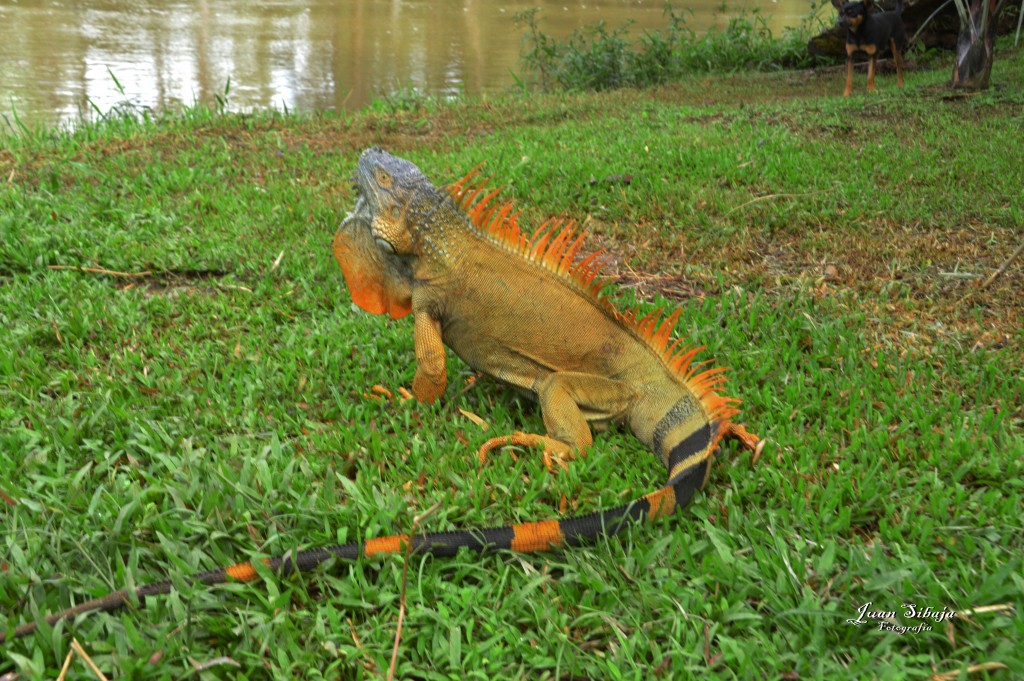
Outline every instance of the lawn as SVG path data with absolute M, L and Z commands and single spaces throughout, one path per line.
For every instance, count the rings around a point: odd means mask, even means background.
M 1024 457 L 1023 258 L 1007 263 L 1024 238 L 1024 53 L 1006 48 L 997 57 L 992 92 L 958 97 L 943 89 L 949 68 L 913 70 L 902 93 L 884 73 L 877 93 L 843 99 L 839 70 L 700 77 L 645 91 L 492 97 L 440 104 L 423 100 L 384 101 L 359 115 L 229 114 L 198 107 L 152 121 L 117 115 L 74 131 L 33 131 L 0 139 L 0 624 L 12 628 L 109 591 L 171 577 L 177 590 L 123 611 L 81 616 L 0 646 L 0 678 L 56 678 L 75 638 L 80 646 L 66 678 L 96 679 L 85 658 L 115 678 L 384 678 L 394 657 L 398 678 L 1012 679 L 1024 677 Z M 743 400 L 741 421 L 769 442 L 760 460 L 727 444 L 703 493 L 673 519 L 636 527 L 591 547 L 526 556 L 393 557 L 332 564 L 312 574 L 206 588 L 186 584 L 188 574 L 252 558 L 399 532 L 488 526 L 588 512 L 652 491 L 664 481 L 661 463 L 625 432 L 600 433 L 589 455 L 550 475 L 536 453 L 504 451 L 481 468 L 474 450 L 493 433 L 544 429 L 536 406 L 449 357 L 449 393 L 432 407 L 397 397 L 415 372 L 411 324 L 363 314 L 353 306 L 330 250 L 332 235 L 354 200 L 350 179 L 359 151 L 374 144 L 414 161 L 437 183 L 452 182 L 478 163 L 521 209 L 526 226 L 556 215 L 583 221 L 590 245 L 614 254 L 607 270 L 622 306 L 682 308 L 678 331 L 729 370 L 728 392 Z

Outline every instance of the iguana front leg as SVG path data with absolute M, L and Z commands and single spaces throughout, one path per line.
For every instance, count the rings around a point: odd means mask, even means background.
M 414 344 L 417 366 L 413 384 L 413 393 L 417 400 L 428 403 L 433 403 L 444 393 L 447 383 L 445 348 L 442 342 L 440 321 L 432 318 L 428 313 L 421 311 L 414 311 Z
M 517 432 L 510 435 L 491 438 L 480 447 L 478 453 L 482 464 L 491 450 L 504 445 L 544 446 L 544 464 L 553 471 L 555 461 L 563 462 L 576 451 L 584 451 L 593 441 L 588 420 L 608 421 L 622 416 L 635 398 L 635 393 L 627 384 L 600 376 L 573 372 L 550 373 L 538 381 L 535 386 L 547 434 L 543 435 Z

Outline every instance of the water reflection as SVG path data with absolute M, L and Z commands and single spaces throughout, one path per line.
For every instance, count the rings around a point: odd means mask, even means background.
M 439 95 L 505 89 L 514 83 L 510 71 L 516 70 L 522 34 L 511 19 L 515 13 L 533 6 L 542 6 L 542 30 L 557 36 L 602 19 L 614 27 L 631 18 L 639 29 L 663 26 L 663 1 L 621 0 L 495 2 L 491 0 L 276 0 L 121 0 L 0 0 L 0 112 L 10 120 L 13 111 L 28 124 L 64 122 L 106 111 L 124 101 L 156 109 L 199 101 L 211 103 L 224 94 L 230 78 L 229 106 L 237 110 L 268 107 L 295 109 L 358 108 L 380 93 L 408 86 Z M 694 0 L 691 26 L 699 30 L 727 20 L 719 0 Z M 807 4 L 791 0 L 771 4 L 773 30 L 797 21 Z

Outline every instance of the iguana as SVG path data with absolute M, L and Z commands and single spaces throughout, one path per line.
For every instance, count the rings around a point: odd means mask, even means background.
M 617 311 L 603 294 L 603 283 L 596 278 L 606 257 L 600 252 L 576 260 L 583 239 L 569 222 L 549 221 L 530 239 L 523 234 L 510 204 L 494 204 L 497 192 L 485 192 L 474 171 L 445 191 L 433 186 L 414 164 L 372 147 L 361 154 L 356 175 L 357 204 L 336 233 L 333 249 L 356 305 L 370 312 L 398 318 L 413 314 L 416 369 L 412 390 L 418 401 L 433 402 L 446 390 L 445 344 L 473 368 L 537 396 L 547 434 L 516 433 L 487 440 L 479 449 L 480 456 L 507 443 L 543 447 L 550 467 L 551 458 L 584 451 L 592 442 L 590 424 L 622 423 L 661 458 L 669 470 L 666 486 L 627 504 L 581 516 L 484 529 L 391 536 L 303 551 L 263 560 L 269 569 L 284 574 L 307 571 L 332 558 L 349 560 L 406 550 L 443 556 L 455 555 L 460 549 L 530 552 L 580 544 L 616 532 L 627 522 L 663 517 L 686 504 L 707 479 L 713 454 L 723 436 L 736 437 L 744 447 L 759 451 L 762 441 L 731 420 L 738 401 L 719 394 L 724 370 L 692 362 L 700 348 L 684 349 L 669 340 L 680 311 L 667 316 Z M 85 612 L 114 609 L 172 590 L 170 579 L 108 594 L 44 618 L 48 624 Z M 257 580 L 258 574 L 250 561 L 198 573 L 185 579 L 194 585 Z M 27 622 L 10 631 L 14 638 L 34 632 L 37 622 Z
M 413 314 L 416 367 L 412 392 L 419 401 L 434 402 L 447 386 L 445 345 L 473 368 L 537 397 L 547 434 L 518 433 L 489 439 L 480 447 L 481 458 L 501 444 L 541 445 L 548 457 L 585 450 L 593 441 L 589 424 L 623 423 L 669 467 L 667 487 L 646 497 L 657 517 L 687 502 L 708 477 L 712 455 L 722 437 L 732 436 L 754 451 L 760 440 L 732 421 L 738 401 L 718 394 L 725 370 L 691 362 L 701 348 L 680 348 L 680 341 L 669 343 L 680 309 L 665 318 L 658 313 L 618 312 L 603 294 L 604 283 L 596 279 L 606 257 L 600 251 L 576 260 L 584 237 L 571 222 L 547 221 L 530 240 L 524 235 L 510 203 L 495 204 L 498 191 L 486 191 L 486 182 L 475 181 L 475 170 L 445 191 L 434 186 L 414 164 L 372 147 L 361 154 L 356 175 L 357 204 L 335 238 L 335 253 L 355 303 L 365 310 L 398 318 Z M 562 532 L 542 541 L 545 546 L 574 538 Z M 604 525 L 616 515 L 610 510 L 600 514 Z M 377 249 L 366 247 L 371 237 Z

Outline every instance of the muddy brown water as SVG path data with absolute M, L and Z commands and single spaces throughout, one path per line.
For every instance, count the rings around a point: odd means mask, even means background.
M 575 28 L 603 20 L 612 28 L 632 19 L 635 31 L 667 25 L 661 0 L 519 1 L 463 0 L 0 0 L 0 128 L 16 127 L 15 115 L 28 126 L 64 123 L 105 112 L 122 103 L 159 110 L 196 102 L 213 103 L 227 91 L 228 108 L 241 111 L 270 107 L 289 110 L 356 109 L 385 93 L 411 88 L 440 97 L 513 88 L 524 31 L 513 23 L 515 13 L 536 6 L 541 7 L 541 31 L 562 38 Z M 758 7 L 775 32 L 799 22 L 808 5 L 794 0 L 723 5 L 722 0 L 691 0 L 688 25 L 696 31 L 724 25 L 743 8 Z

